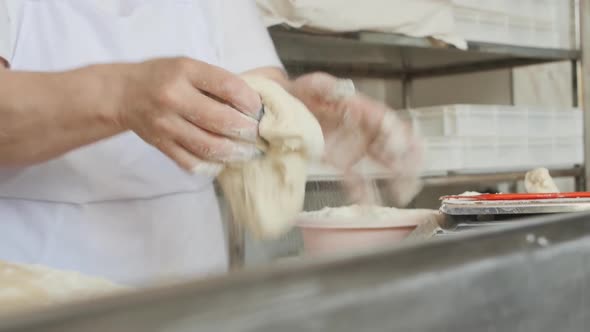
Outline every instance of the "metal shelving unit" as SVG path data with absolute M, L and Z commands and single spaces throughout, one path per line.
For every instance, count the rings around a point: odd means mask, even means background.
M 400 79 L 402 83 L 403 103 L 404 108 L 412 106 L 410 95 L 413 79 L 476 72 L 561 61 L 569 61 L 572 66 L 572 106 L 578 106 L 580 97 L 580 63 L 583 54 L 582 50 L 542 48 L 475 42 L 468 42 L 467 50 L 460 50 L 439 41 L 429 38 L 417 38 L 399 35 L 375 32 L 360 32 L 341 34 L 319 34 L 281 27 L 272 27 L 270 31 L 278 52 L 287 70 L 294 75 L 311 71 L 323 71 L 344 77 L 350 76 Z M 515 169 L 508 172 L 459 173 L 451 172 L 445 175 L 424 175 L 426 185 L 439 185 L 481 182 L 508 182 L 523 179 L 526 170 Z M 573 165 L 569 168 L 551 169 L 551 173 L 557 177 L 576 177 L 576 188 L 582 191 L 585 187 L 585 176 L 588 172 L 583 166 Z M 580 35 L 579 31 L 587 25 L 577 23 L 576 36 Z M 312 180 L 336 180 L 329 177 L 320 177 Z M 584 127 L 586 133 L 590 129 L 590 123 Z M 582 1 L 575 6 L 583 6 Z M 586 150 L 590 143 L 586 141 Z M 582 9 L 575 12 L 582 13 Z
M 468 50 L 460 50 L 430 38 L 419 38 L 376 32 L 360 32 L 344 34 L 317 34 L 281 27 L 272 27 L 270 31 L 279 54 L 287 69 L 294 72 L 305 72 L 313 70 L 321 70 L 341 75 L 347 74 L 388 78 L 419 78 L 480 71 L 567 60 L 576 61 L 580 59 L 581 52 L 577 50 L 569 50 L 527 47 L 476 42 L 468 42 Z

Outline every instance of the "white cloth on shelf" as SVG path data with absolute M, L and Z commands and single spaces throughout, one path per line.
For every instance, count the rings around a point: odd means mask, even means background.
M 364 1 L 346 0 L 256 0 L 267 26 L 285 24 L 297 28 L 309 28 L 322 31 L 334 32 L 372 31 L 401 34 L 416 37 L 433 37 L 461 49 L 467 49 L 466 41 L 455 33 L 453 10 L 452 0 L 368 0 Z

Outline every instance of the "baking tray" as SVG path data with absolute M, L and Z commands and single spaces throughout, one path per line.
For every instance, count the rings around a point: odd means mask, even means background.
M 541 199 L 537 200 L 465 200 L 452 198 L 443 200 L 441 206 L 440 211 L 445 214 L 450 215 L 532 215 L 539 214 L 570 213 L 575 212 L 590 211 L 590 198 Z

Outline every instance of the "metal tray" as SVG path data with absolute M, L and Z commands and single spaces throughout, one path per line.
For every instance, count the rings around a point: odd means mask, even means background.
M 445 214 L 450 215 L 534 215 L 539 214 L 570 213 L 575 212 L 590 211 L 590 199 L 582 198 L 576 199 L 561 199 L 539 200 L 518 200 L 496 201 L 473 201 L 454 199 L 443 200 L 441 206 L 440 211 Z

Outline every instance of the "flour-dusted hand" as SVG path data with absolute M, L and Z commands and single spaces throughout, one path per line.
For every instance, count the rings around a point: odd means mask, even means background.
M 207 63 L 185 58 L 151 60 L 133 66 L 129 70 L 123 95 L 124 105 L 120 112 L 119 118 L 122 125 L 138 134 L 142 139 L 158 148 L 185 169 L 215 174 L 222 169 L 222 163 L 248 160 L 258 156 L 262 153 L 254 145 L 258 136 L 258 120 L 260 116 L 261 105 L 260 96 L 239 77 L 227 71 Z
M 326 143 L 325 161 L 347 172 L 346 179 L 351 190 L 362 188 L 362 177 L 353 171 L 353 166 L 367 155 L 391 172 L 389 177 L 392 199 L 397 206 L 404 206 L 417 194 L 421 187 L 419 179 L 422 162 L 422 152 L 420 140 L 414 133 L 410 124 L 400 119 L 396 112 L 385 105 L 355 91 L 351 81 L 339 79 L 325 73 L 313 73 L 302 76 L 293 82 L 293 92 L 314 114 L 318 119 L 324 132 Z M 356 200 L 363 200 L 363 190 L 354 194 Z

